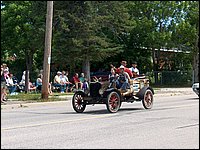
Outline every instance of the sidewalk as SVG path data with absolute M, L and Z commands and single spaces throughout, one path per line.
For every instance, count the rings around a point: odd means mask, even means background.
M 178 95 L 180 94 L 183 95 L 181 94 L 186 95 L 193 94 L 194 93 L 192 89 L 192 87 L 188 87 L 184 88 L 160 88 L 157 90 L 155 90 L 155 96 L 158 95 L 158 96 L 160 95 L 164 95 L 173 94 L 171 95 L 175 94 L 179 94 Z
M 73 95 L 63 95 L 58 97 L 62 100 L 58 101 L 44 102 L 27 101 L 8 100 L 6 103 L 7 104 L 1 104 L 1 109 L 5 109 L 12 108 L 10 109 L 19 108 L 33 106 L 45 105 L 54 103 L 55 104 L 60 103 L 64 103 L 72 99 Z M 154 90 L 155 94 L 154 93 L 154 97 L 163 97 L 170 96 L 187 95 L 194 94 L 193 89 L 189 87 L 190 88 L 159 88 Z

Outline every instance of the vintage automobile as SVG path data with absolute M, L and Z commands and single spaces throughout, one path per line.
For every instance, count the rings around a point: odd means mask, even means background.
M 154 91 L 149 85 L 149 79 L 145 77 L 147 76 L 141 76 L 143 77 L 139 77 L 131 79 L 130 78 L 129 84 L 130 82 L 130 88 L 125 91 L 116 88 L 116 80 L 114 80 L 110 83 L 109 81 L 105 82 L 91 82 L 89 85 L 89 89 L 85 91 L 81 90 L 77 90 L 74 94 L 72 100 L 72 104 L 73 108 L 77 113 L 81 113 L 85 110 L 86 106 L 86 105 L 95 104 L 106 104 L 107 110 L 112 113 L 114 113 L 118 111 L 120 107 L 122 102 L 127 102 L 142 101 L 143 107 L 146 109 L 151 109 L 153 105 L 153 97 Z

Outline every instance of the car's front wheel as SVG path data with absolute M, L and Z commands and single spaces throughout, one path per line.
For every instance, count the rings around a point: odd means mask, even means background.
M 86 104 L 84 100 L 83 93 L 79 92 L 78 92 L 74 94 L 72 101 L 73 108 L 77 113 L 81 113 L 85 110 L 86 106 Z

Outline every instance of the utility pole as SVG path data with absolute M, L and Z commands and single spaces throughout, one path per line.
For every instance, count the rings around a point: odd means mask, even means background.
M 42 87 L 42 96 L 41 94 L 42 99 L 48 99 L 48 92 L 49 84 L 50 70 L 51 54 L 51 46 L 52 32 L 52 28 L 53 12 L 53 1 L 47 1 L 47 10 L 46 21 L 46 25 L 45 42 L 45 49 L 44 53 L 43 70 Z

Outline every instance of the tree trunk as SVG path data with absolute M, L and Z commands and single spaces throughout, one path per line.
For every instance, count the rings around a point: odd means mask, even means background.
M 86 77 L 89 83 L 90 81 L 90 61 L 88 56 L 86 53 L 85 60 L 83 62 L 82 67 L 82 71 L 85 75 L 85 79 Z
M 70 65 L 70 69 L 69 76 L 72 77 L 74 76 L 75 72 L 75 61 L 72 57 Z
M 25 93 L 28 93 L 29 91 L 29 70 L 27 68 L 25 76 Z
M 26 64 L 26 68 L 25 83 L 25 93 L 28 93 L 29 92 L 29 88 L 27 87 L 29 87 L 29 83 L 30 75 L 32 71 L 33 59 L 33 53 L 32 53 L 28 50 L 26 50 L 25 53 Z

